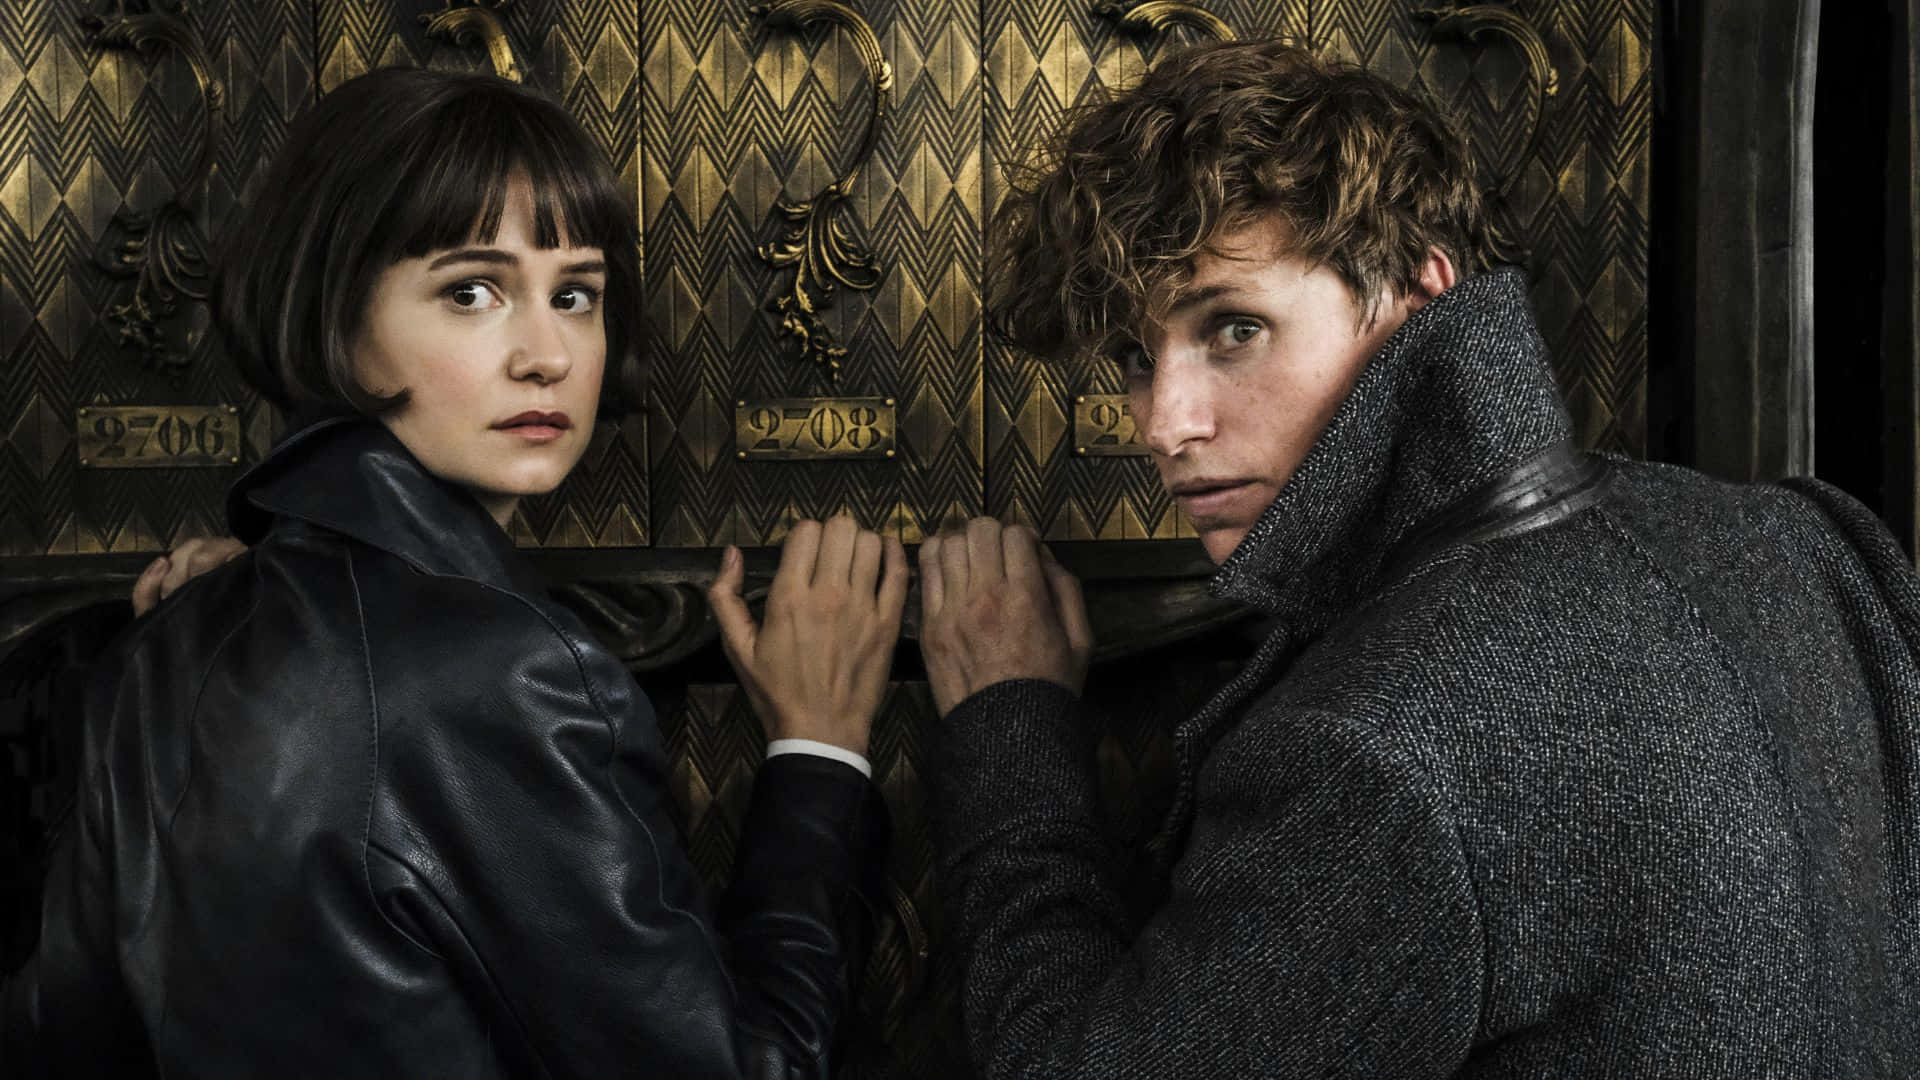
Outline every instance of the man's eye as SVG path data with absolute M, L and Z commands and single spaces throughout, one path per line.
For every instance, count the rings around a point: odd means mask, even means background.
M 1230 346 L 1245 345 L 1258 337 L 1263 328 L 1260 323 L 1248 320 L 1234 320 L 1223 325 L 1220 332 L 1224 343 Z
M 567 287 L 554 294 L 553 305 L 556 309 L 564 312 L 576 314 L 588 312 L 594 308 L 599 297 L 597 290 L 587 286 L 576 285 Z
M 1154 367 L 1153 359 L 1143 346 L 1136 343 L 1120 348 L 1114 355 L 1114 360 L 1119 367 L 1123 376 L 1137 377 L 1150 375 Z
M 499 298 L 493 288 L 487 283 L 480 281 L 462 281 L 451 286 L 443 293 L 455 307 L 462 310 L 479 311 L 498 306 Z

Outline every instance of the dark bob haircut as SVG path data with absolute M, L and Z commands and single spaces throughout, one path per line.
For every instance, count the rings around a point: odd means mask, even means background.
M 242 378 L 263 397 L 290 414 L 307 417 L 350 412 L 377 414 L 404 403 L 406 392 L 383 398 L 360 384 L 353 374 L 351 348 L 377 277 L 395 262 L 474 241 L 490 243 L 498 229 L 510 180 L 524 175 L 533 191 L 536 245 L 600 247 L 608 268 L 602 312 L 608 348 L 601 415 L 617 416 L 637 401 L 639 289 L 637 209 L 621 191 L 602 151 L 563 107 L 537 92 L 489 75 L 453 74 L 389 67 L 344 82 L 297 119 L 245 212 L 229 225 L 212 294 L 213 315 Z

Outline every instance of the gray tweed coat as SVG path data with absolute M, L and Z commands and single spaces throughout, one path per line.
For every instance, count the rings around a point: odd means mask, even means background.
M 1576 511 L 1517 529 L 1479 529 L 1405 559 L 1408 538 L 1570 434 L 1516 271 L 1466 281 L 1416 313 L 1375 357 L 1301 469 L 1215 578 L 1216 590 L 1272 615 L 1275 628 L 1245 670 L 1175 733 L 1184 772 L 1172 819 L 1165 903 L 1142 916 L 1122 904 L 1096 806 L 1090 747 L 1098 720 L 1048 682 L 1000 683 L 965 701 L 943 722 L 935 794 L 944 883 L 966 959 L 966 1022 L 976 1062 L 990 1077 L 1920 1077 L 1920 583 L 1882 526 L 1857 504 L 1817 482 L 1733 487 L 1678 468 L 1613 461 L 1610 485 Z

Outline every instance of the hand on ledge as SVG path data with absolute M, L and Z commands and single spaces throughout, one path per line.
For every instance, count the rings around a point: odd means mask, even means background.
M 1055 682 L 1078 694 L 1083 686 L 1094 641 L 1079 581 L 1058 563 L 1030 527 L 1003 525 L 985 517 L 972 520 L 964 531 L 928 538 L 920 548 L 922 603 L 922 651 L 936 709 L 943 718 L 957 703 L 992 684 L 1015 679 L 1037 678 Z
M 188 540 L 168 554 L 156 558 L 136 580 L 131 593 L 131 601 L 136 618 L 144 615 L 191 580 L 231 560 L 247 550 L 245 545 L 230 537 L 203 537 Z
M 724 650 L 770 739 L 811 739 L 865 755 L 872 721 L 883 697 L 907 592 L 907 563 L 901 541 L 859 528 L 850 516 L 840 515 L 823 525 L 813 520 L 796 522 L 783 547 L 780 564 L 767 600 L 764 623 L 756 625 L 743 599 L 744 561 L 737 549 L 729 546 L 708 596 L 721 633 Z

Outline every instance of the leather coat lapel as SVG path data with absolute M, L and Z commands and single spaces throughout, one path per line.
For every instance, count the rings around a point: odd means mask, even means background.
M 235 484 L 228 494 L 227 511 L 233 535 L 251 545 L 267 534 L 275 518 L 289 518 L 315 524 L 393 554 L 424 573 L 475 579 L 533 597 L 544 596 L 544 587 L 498 524 L 469 493 L 428 473 L 397 438 L 377 421 L 356 416 L 323 420 L 287 438 Z

